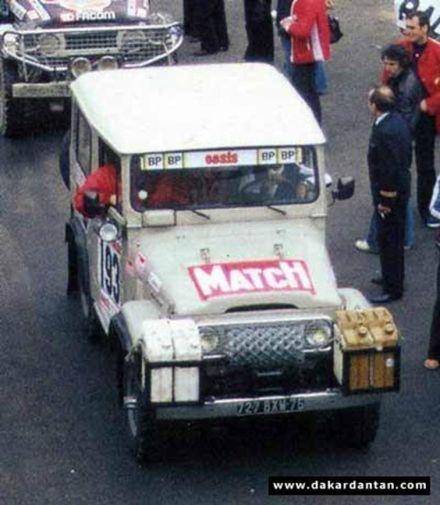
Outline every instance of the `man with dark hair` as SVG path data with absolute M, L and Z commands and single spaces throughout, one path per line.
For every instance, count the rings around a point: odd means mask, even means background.
M 384 73 L 384 81 L 392 90 L 395 96 L 395 111 L 400 113 L 407 122 L 413 135 L 415 131 L 421 111 L 419 105 L 424 95 L 422 87 L 417 77 L 411 67 L 411 62 L 409 53 L 401 44 L 391 44 L 384 48 L 381 54 Z M 370 223 L 367 238 L 363 240 L 356 240 L 355 246 L 358 250 L 366 252 L 378 253 L 376 213 L 373 213 Z M 413 213 L 410 205 L 408 204 L 406 215 L 405 240 L 404 245 L 406 250 L 414 246 L 414 222 Z
M 384 304 L 403 297 L 404 266 L 404 243 L 405 211 L 410 193 L 410 169 L 412 154 L 412 139 L 409 127 L 400 114 L 394 112 L 395 98 L 390 87 L 383 85 L 373 88 L 368 94 L 368 108 L 375 119 L 369 143 L 368 156 L 368 164 L 371 188 L 378 226 L 378 238 L 380 259 L 381 265 L 383 294 L 369 298 L 372 303 Z
M 381 56 L 384 72 L 384 81 L 392 90 L 395 96 L 395 108 L 404 118 L 407 122 L 413 134 L 414 133 L 421 113 L 419 105 L 424 95 L 422 86 L 418 78 L 411 67 L 410 55 L 406 49 L 400 45 L 396 44 L 392 44 L 385 47 L 382 52 Z
M 406 25 L 406 38 L 400 43 L 410 52 L 413 68 L 423 87 L 425 96 L 420 103 L 421 114 L 415 132 L 415 150 L 417 174 L 417 200 L 418 210 L 423 221 L 428 227 L 434 228 L 440 226 L 440 221 L 430 216 L 429 206 L 436 177 L 434 161 L 435 135 L 440 132 L 440 88 L 438 84 L 440 76 L 440 44 L 429 36 L 430 27 L 429 18 L 424 12 L 417 12 L 407 14 Z

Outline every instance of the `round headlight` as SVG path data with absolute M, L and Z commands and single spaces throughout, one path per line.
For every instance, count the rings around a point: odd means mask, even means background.
M 214 352 L 218 345 L 219 341 L 218 335 L 215 332 L 211 331 L 203 331 L 201 335 L 201 345 L 203 352 L 208 354 Z
M 101 239 L 105 242 L 111 242 L 115 241 L 118 237 L 118 229 L 114 223 L 110 222 L 105 222 L 99 229 L 99 235 Z
M 131 54 L 129 53 L 134 53 L 144 49 L 146 42 L 146 34 L 142 31 L 136 30 L 128 31 L 123 31 L 118 38 L 118 45 L 121 52 Z
M 91 71 L 92 67 L 91 63 L 87 58 L 83 57 L 79 57 L 72 61 L 71 68 L 72 75 L 76 78 L 83 74 L 84 73 Z
M 160 12 L 155 12 L 148 16 L 147 21 L 148 24 L 153 25 L 164 25 L 171 24 L 175 21 L 174 20 L 173 16 L 167 13 Z
M 331 327 L 328 323 L 311 322 L 306 325 L 305 330 L 305 337 L 306 341 L 309 346 L 319 348 L 327 346 L 330 342 L 332 335 Z
M 44 34 L 38 37 L 38 46 L 39 50 L 43 55 L 50 56 L 55 54 L 61 49 L 62 43 L 60 36 L 53 34 Z
M 13 51 L 17 49 L 19 44 L 17 34 L 8 32 L 6 32 L 3 37 L 3 44 L 6 50 Z
M 118 63 L 116 59 L 114 57 L 110 56 L 104 56 L 98 60 L 97 66 L 98 70 L 113 70 L 118 68 Z

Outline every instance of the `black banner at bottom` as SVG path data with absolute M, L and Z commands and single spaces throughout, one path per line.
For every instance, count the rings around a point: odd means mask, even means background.
M 372 477 L 356 477 L 347 476 L 337 477 L 333 476 L 307 477 L 276 477 L 270 476 L 268 484 L 268 491 L 269 495 L 430 495 L 430 477 L 382 477 L 378 476 Z

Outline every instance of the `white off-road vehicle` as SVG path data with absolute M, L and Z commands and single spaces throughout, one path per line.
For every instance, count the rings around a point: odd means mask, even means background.
M 161 427 L 180 421 L 236 419 L 248 416 L 292 415 L 312 411 L 333 411 L 341 438 L 356 446 L 366 446 L 374 439 L 379 419 L 380 394 L 399 388 L 399 350 L 396 327 L 387 309 L 371 309 L 361 293 L 353 289 L 338 289 L 325 242 L 327 204 L 324 151 L 325 138 L 311 112 L 287 80 L 272 67 L 264 64 L 218 64 L 212 65 L 163 67 L 84 74 L 72 84 L 73 112 L 69 160 L 72 197 L 90 172 L 105 164 L 112 164 L 116 173 L 115 204 L 103 209 L 94 192 L 84 194 L 86 217 L 73 210 L 65 232 L 69 254 L 69 293 L 79 291 L 85 331 L 91 338 L 103 330 L 116 349 L 120 397 L 130 443 L 139 459 L 152 457 L 160 447 Z M 350 198 L 355 187 L 352 178 L 341 178 L 331 196 L 341 199 Z
M 152 11 L 149 0 L 0 0 L 0 133 L 9 136 L 20 136 L 33 127 L 39 116 L 48 110 L 61 109 L 70 93 L 69 83 L 82 73 L 97 69 L 130 68 L 142 67 L 156 63 L 175 63 L 175 54 L 183 39 L 182 27 L 169 16 Z

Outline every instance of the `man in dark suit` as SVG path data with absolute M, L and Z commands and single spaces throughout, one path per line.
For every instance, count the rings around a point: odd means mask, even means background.
M 196 9 L 197 5 L 195 0 L 183 0 L 184 29 L 185 35 L 194 39 L 199 39 L 199 34 L 197 24 L 197 14 Z
M 382 304 L 402 298 L 403 293 L 404 269 L 404 245 L 405 211 L 410 192 L 410 168 L 412 156 L 412 138 L 407 122 L 400 114 L 394 111 L 395 98 L 391 89 L 387 86 L 382 85 L 374 88 L 368 94 L 368 108 L 375 119 L 370 139 L 368 151 L 368 164 L 371 188 L 378 225 L 378 234 L 379 250 L 382 274 L 382 278 L 372 280 L 382 284 L 383 291 L 381 295 L 371 297 L 370 302 Z
M 245 61 L 252 62 L 260 62 L 273 63 L 274 59 L 274 51 L 273 28 L 271 13 L 271 0 L 244 0 L 245 21 L 248 43 L 244 57 Z
M 224 0 L 191 0 L 194 6 L 195 16 L 195 22 L 200 40 L 201 44 L 201 50 L 194 53 L 194 56 L 201 57 L 215 54 L 220 51 L 227 51 L 229 47 L 229 41 L 225 9 Z

